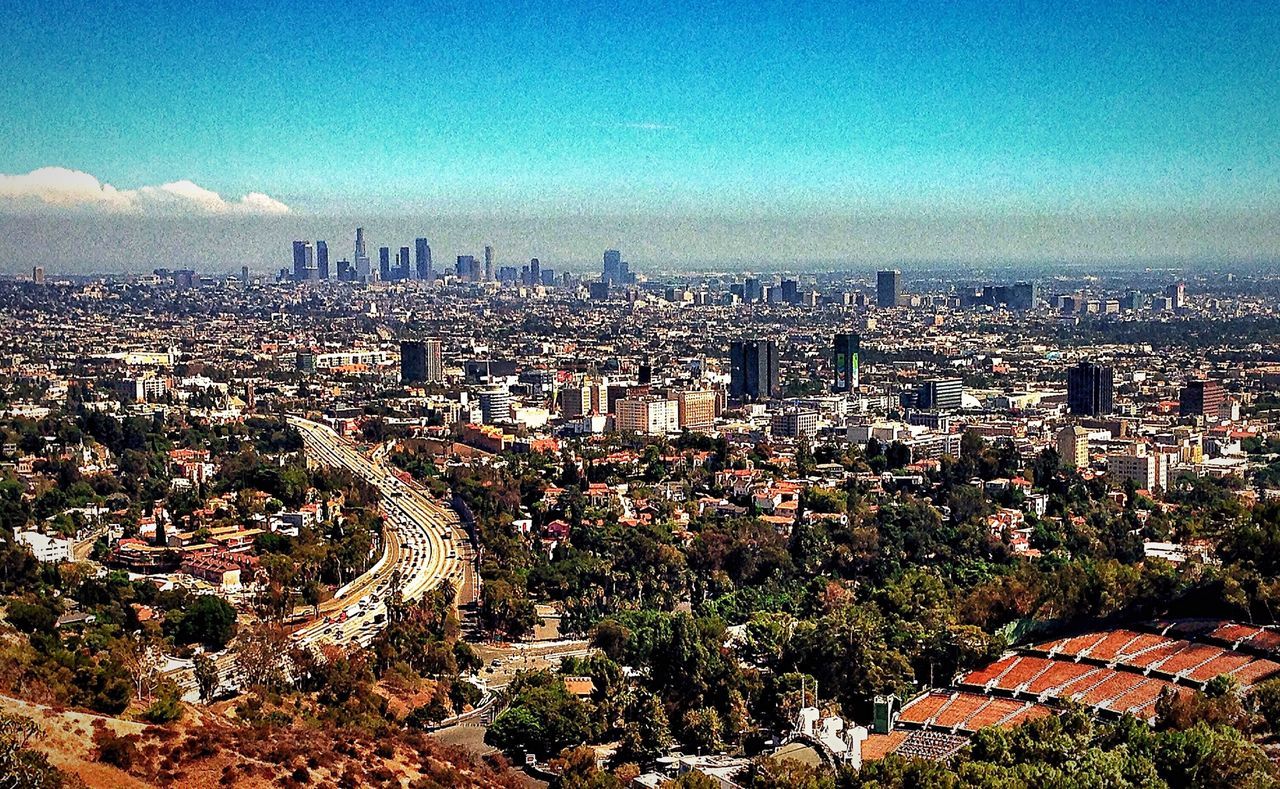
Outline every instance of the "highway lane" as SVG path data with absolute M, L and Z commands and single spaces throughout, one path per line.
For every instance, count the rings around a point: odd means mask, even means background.
M 369 458 L 325 425 L 291 415 L 288 422 L 302 433 L 306 455 L 314 462 L 346 469 L 371 483 L 380 493 L 380 506 L 386 519 L 384 556 L 374 567 L 345 586 L 340 596 L 321 605 L 322 617 L 296 630 L 292 636 L 300 645 L 317 648 L 327 644 L 368 646 L 385 626 L 388 599 L 398 592 L 404 601 L 417 601 L 448 578 L 460 592 L 458 603 L 465 603 L 473 588 L 468 537 L 453 509 L 432 499 L 415 484 L 406 483 L 395 476 L 395 470 L 379 457 Z M 232 651 L 215 657 L 223 692 L 239 691 L 243 682 Z M 195 701 L 195 682 L 189 664 L 178 663 L 169 674 L 188 692 L 184 697 Z

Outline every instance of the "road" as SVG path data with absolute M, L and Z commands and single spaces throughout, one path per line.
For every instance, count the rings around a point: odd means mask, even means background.
M 468 537 L 453 509 L 433 499 L 414 483 L 407 483 L 396 477 L 394 468 L 383 462 L 381 456 L 367 457 L 325 425 L 291 415 L 288 422 L 302 433 L 306 454 L 313 462 L 346 469 L 371 483 L 379 492 L 381 508 L 386 520 L 384 554 L 374 567 L 345 586 L 335 598 L 320 605 L 321 617 L 293 632 L 293 637 L 301 646 L 318 647 L 328 644 L 368 646 L 385 626 L 386 600 L 398 591 L 405 601 L 417 601 L 448 578 L 458 591 L 457 605 L 469 604 L 476 595 Z M 239 691 L 241 682 L 234 655 L 230 652 L 215 657 L 224 692 Z M 170 673 L 194 700 L 195 684 L 188 662 L 173 663 Z

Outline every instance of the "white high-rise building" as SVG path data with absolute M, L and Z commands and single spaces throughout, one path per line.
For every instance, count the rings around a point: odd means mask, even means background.
M 647 396 L 621 398 L 616 403 L 616 428 L 620 431 L 654 435 L 679 431 L 679 413 L 677 401 L 656 395 Z

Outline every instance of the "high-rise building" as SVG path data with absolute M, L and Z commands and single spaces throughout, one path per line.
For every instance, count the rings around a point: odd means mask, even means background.
M 754 303 L 762 301 L 764 292 L 763 285 L 760 279 L 756 277 L 750 277 L 745 280 L 743 287 L 743 301 L 747 303 Z
M 327 242 L 322 240 L 316 240 L 315 245 L 316 271 L 316 278 L 320 280 L 328 280 L 330 276 L 329 259 L 327 247 Z
M 963 401 L 963 381 L 959 379 L 934 378 L 922 382 L 917 389 L 915 405 L 922 410 L 951 411 L 961 409 Z
M 493 281 L 495 277 L 494 266 L 494 252 L 492 246 L 486 245 L 484 248 L 484 281 Z
M 1089 463 L 1089 432 L 1079 425 L 1070 425 L 1061 429 L 1056 436 L 1056 448 L 1062 465 L 1075 469 L 1079 469 L 1087 467 Z
M 1173 309 L 1183 309 L 1186 304 L 1186 283 L 1181 281 L 1167 286 L 1165 292 L 1166 297 L 1171 300 Z
M 890 308 L 898 306 L 901 296 L 901 272 L 897 270 L 882 270 L 877 273 L 877 306 L 881 308 Z
M 1033 282 L 1017 282 L 1013 286 L 1009 295 L 1008 304 L 1011 309 L 1023 311 L 1034 310 L 1039 301 L 1039 292 L 1038 285 Z
M 1180 393 L 1179 411 L 1181 416 L 1202 416 L 1213 420 L 1217 419 L 1221 408 L 1226 399 L 1226 393 L 1221 383 L 1214 380 L 1202 380 L 1198 379 L 1189 381 Z
M 635 397 L 625 397 L 617 400 L 615 422 L 618 431 L 653 435 L 679 431 L 678 402 L 659 395 L 645 395 Z
M 683 390 L 675 393 L 675 399 L 677 404 L 678 424 L 680 429 L 698 432 L 706 432 L 714 428 L 716 414 L 717 396 L 716 392 L 711 390 Z
M 307 261 L 311 245 L 308 241 L 295 240 L 292 245 L 293 255 L 293 267 L 292 276 L 293 280 L 297 282 L 304 281 L 306 277 Z
M 483 421 L 487 424 L 511 421 L 511 394 L 509 390 L 498 388 L 480 392 L 479 397 Z
M 606 283 L 611 285 L 616 284 L 623 284 L 621 268 L 622 264 L 620 253 L 618 250 L 606 250 L 603 255 L 603 265 L 602 280 Z
M 860 336 L 855 333 L 841 333 L 835 335 L 833 363 L 834 369 L 834 380 L 833 389 L 837 392 L 851 392 L 857 389 L 859 384 Z
M 409 246 L 404 246 L 400 248 L 397 258 L 397 267 L 393 278 L 404 280 L 411 278 L 413 270 L 413 263 Z
M 543 284 L 541 266 L 538 258 L 531 258 L 529 265 L 529 281 L 525 284 L 534 285 Z
M 758 400 L 776 397 L 779 391 L 779 359 L 775 340 L 752 339 L 731 342 L 730 363 L 731 370 L 730 395 L 739 400 Z
M 241 267 L 241 281 L 242 287 L 247 287 L 249 284 L 250 276 L 249 271 L 249 267 L 246 265 Z
M 1114 376 L 1113 369 L 1108 366 L 1096 365 L 1083 359 L 1079 364 L 1069 370 L 1067 383 L 1068 395 L 1068 410 L 1072 415 L 1102 416 L 1113 412 L 1113 388 Z
M 401 362 L 401 380 L 406 383 L 437 383 L 443 381 L 442 348 L 441 340 L 436 339 L 425 340 L 404 340 L 400 342 Z
M 464 280 L 470 280 L 474 269 L 476 265 L 476 261 L 474 255 L 459 255 L 456 259 L 456 265 L 455 270 L 458 277 Z
M 819 413 L 810 409 L 798 408 L 787 408 L 770 413 L 770 430 L 774 436 L 790 438 L 811 437 L 818 432 Z
M 45 284 L 45 270 L 43 266 L 38 265 L 33 267 L 32 274 L 32 281 L 36 284 Z
M 415 241 L 415 260 L 416 278 L 420 280 L 429 280 L 433 279 L 433 270 L 431 253 L 431 249 L 427 238 L 417 238 Z
M 1166 456 L 1158 452 L 1149 452 L 1146 445 L 1140 443 L 1134 445 L 1130 451 L 1109 453 L 1106 455 L 1107 475 L 1121 483 L 1131 482 L 1140 490 L 1152 491 L 1167 488 L 1169 465 Z
M 367 282 L 370 281 L 373 273 L 370 266 L 370 262 L 367 252 L 363 228 L 357 227 L 356 232 L 353 260 L 354 258 L 355 275 L 359 280 Z
M 593 414 L 601 415 L 606 414 L 608 409 L 607 398 L 607 388 L 597 383 L 589 382 L 565 388 L 560 391 L 560 409 L 563 416 L 567 419 L 574 419 Z
M 779 300 L 784 303 L 793 304 L 798 303 L 798 282 L 794 279 L 783 279 L 780 283 Z
M 390 253 L 390 247 L 383 246 L 379 248 L 379 260 L 378 279 L 385 281 L 390 280 L 392 276 Z

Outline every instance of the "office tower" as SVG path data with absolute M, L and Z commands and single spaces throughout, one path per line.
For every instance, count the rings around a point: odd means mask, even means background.
M 617 430 L 621 432 L 629 432 L 650 435 L 660 435 L 679 430 L 678 402 L 659 395 L 643 395 L 643 396 L 619 398 L 615 405 L 616 410 L 615 421 Z
M 248 266 L 242 266 L 241 271 L 241 282 L 242 286 L 247 287 L 249 284 L 249 270 Z
M 302 281 L 306 278 L 306 274 L 308 251 L 311 247 L 310 243 L 305 241 L 295 240 L 293 243 L 293 268 L 292 277 L 294 281 Z
M 526 284 L 535 285 L 543 283 L 540 262 L 538 258 L 531 258 L 529 265 L 529 282 Z
M 785 279 L 780 282 L 778 302 L 792 304 L 798 303 L 798 284 L 796 280 L 792 279 Z
M 789 438 L 812 437 L 818 432 L 819 413 L 813 410 L 798 408 L 787 408 L 775 411 L 770 416 L 770 429 L 773 436 Z
M 397 279 L 407 279 L 411 278 L 413 269 L 410 254 L 410 249 L 408 246 L 400 247 L 397 270 Z
M 549 287 L 555 286 L 556 274 L 555 269 L 551 269 L 542 269 L 540 273 L 540 284 Z
M 1089 463 L 1089 450 L 1088 431 L 1078 425 L 1071 425 L 1063 428 L 1057 433 L 1056 440 L 1057 451 L 1062 465 L 1074 469 L 1079 469 L 1087 467 Z
M 963 383 L 961 379 L 948 379 L 937 378 L 924 381 L 919 385 L 916 395 L 916 406 L 923 410 L 952 411 L 962 408 Z
M 433 270 L 430 245 L 427 238 L 417 238 L 415 241 L 415 259 L 416 277 L 420 280 L 429 280 L 433 279 Z
M 743 287 L 743 301 L 747 303 L 755 303 L 761 301 L 763 297 L 763 285 L 759 278 L 752 277 L 745 280 Z
M 391 279 L 390 247 L 379 247 L 379 260 L 378 279 L 385 281 Z
M 705 432 L 713 429 L 716 415 L 717 395 L 715 391 L 709 390 L 687 390 L 675 392 L 675 396 L 678 412 L 678 422 L 681 429 L 699 432 Z
M 354 272 L 350 261 L 343 259 L 338 261 L 336 268 L 336 279 L 341 282 L 351 282 L 354 278 Z
M 45 271 L 43 267 L 38 265 L 33 267 L 32 274 L 32 281 L 37 284 L 44 284 L 45 280 Z
M 1173 309 L 1182 309 L 1186 306 L 1185 293 L 1186 286 L 1185 282 L 1178 282 L 1166 286 L 1165 295 L 1172 303 L 1171 305 Z
M 369 258 L 367 254 L 366 245 L 363 228 L 356 228 L 356 234 L 353 259 L 354 257 L 355 275 L 359 280 L 367 282 L 371 280 L 372 273 Z
M 841 333 L 835 335 L 833 360 L 834 372 L 834 382 L 833 389 L 837 392 L 851 392 L 857 389 L 859 385 L 860 337 L 857 333 Z
M 484 248 L 484 273 L 483 275 L 484 281 L 492 281 L 494 278 L 494 262 L 493 247 L 487 244 Z
M 598 383 L 587 382 L 580 385 L 571 386 L 561 390 L 559 396 L 561 413 L 567 419 L 574 419 L 590 415 L 602 415 L 608 412 L 607 389 Z
M 326 241 L 318 240 L 315 244 L 316 272 L 316 278 L 320 280 L 328 280 L 330 276 L 329 259 Z
M 1073 415 L 1103 416 L 1113 412 L 1113 371 L 1112 367 L 1097 365 L 1083 360 L 1068 371 L 1068 410 Z
M 503 388 L 479 392 L 479 397 L 483 422 L 487 424 L 510 421 L 511 415 L 511 393 Z
M 877 273 L 877 306 L 881 308 L 892 308 L 898 305 L 901 295 L 901 272 L 897 270 L 882 270 Z
M 603 255 L 603 273 L 602 280 L 606 283 L 611 284 L 622 284 L 621 277 L 621 259 L 619 250 L 606 250 Z
M 1218 418 L 1220 408 L 1226 399 L 1226 393 L 1221 383 L 1214 380 L 1190 380 L 1180 392 L 1179 410 L 1180 416 L 1202 416 L 1214 421 Z
M 776 341 L 772 340 L 752 339 L 732 342 L 730 350 L 731 381 L 730 386 L 730 396 L 742 400 L 759 400 L 775 397 L 779 390 L 779 361 Z
M 1009 307 L 1015 310 L 1026 311 L 1035 309 L 1039 301 L 1039 292 L 1038 285 L 1033 282 L 1016 282 L 1012 288 L 1008 300 Z
M 437 339 L 405 340 L 400 342 L 401 362 L 401 381 L 407 383 L 437 383 L 443 381 L 442 348 L 441 341 Z

